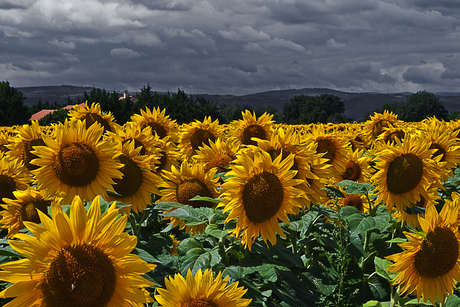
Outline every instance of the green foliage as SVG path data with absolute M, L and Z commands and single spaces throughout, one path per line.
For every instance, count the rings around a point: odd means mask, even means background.
M 420 91 L 409 96 L 405 102 L 399 102 L 387 103 L 382 107 L 375 110 L 378 113 L 382 113 L 386 110 L 398 114 L 398 119 L 408 122 L 420 121 L 429 117 L 435 116 L 439 119 L 449 119 L 457 115 L 454 112 L 451 116 L 439 98 L 432 93 L 425 91 Z
M 0 126 L 10 126 L 22 124 L 27 124 L 31 114 L 28 106 L 24 104 L 24 100 L 23 93 L 13 87 L 11 87 L 9 81 L 0 81 Z
M 290 102 L 286 102 L 283 107 L 282 118 L 288 124 L 298 124 L 321 123 L 326 123 L 331 122 L 335 123 L 344 122 L 348 122 L 349 120 L 344 114 L 345 108 L 344 104 L 340 97 L 333 95 L 324 94 L 319 96 L 310 96 L 302 95 L 293 97 Z
M 39 120 L 40 125 L 44 126 L 49 125 L 52 123 L 59 123 L 59 122 L 63 123 L 68 116 L 68 111 L 70 110 L 64 109 L 59 109 L 51 113 L 46 115 L 46 116 Z

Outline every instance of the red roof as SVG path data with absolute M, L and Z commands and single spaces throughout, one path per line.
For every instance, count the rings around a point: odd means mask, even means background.
M 52 109 L 44 109 L 32 115 L 29 121 L 38 120 L 42 119 L 44 117 L 49 114 L 53 113 L 56 110 Z
M 75 105 L 68 105 L 66 106 L 61 109 L 65 109 L 69 110 L 74 108 L 72 107 Z M 86 106 L 84 102 L 79 104 L 80 106 L 84 107 Z

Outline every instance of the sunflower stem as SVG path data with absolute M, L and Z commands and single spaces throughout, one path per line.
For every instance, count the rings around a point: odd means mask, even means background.
M 297 232 L 291 229 L 289 229 L 291 243 L 292 245 L 292 252 L 295 254 L 297 254 Z

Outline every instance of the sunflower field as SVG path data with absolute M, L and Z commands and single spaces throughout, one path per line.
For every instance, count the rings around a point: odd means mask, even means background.
M 402 306 L 460 306 L 460 257 L 459 208 L 460 160 L 460 121 L 443 121 L 434 117 L 418 122 L 403 122 L 392 112 L 376 113 L 363 123 L 291 125 L 273 122 L 271 114 L 256 115 L 246 110 L 239 119 L 224 125 L 209 117 L 180 125 L 159 108 L 141 110 L 122 126 L 117 124 L 112 114 L 103 112 L 97 102 L 83 106 L 75 105 L 65 123 L 42 126 L 37 122 L 26 125 L 0 128 L 0 305 L 5 306 L 89 307 L 118 306 L 219 307 L 271 306 L 276 307 L 337 306 L 391 307 Z

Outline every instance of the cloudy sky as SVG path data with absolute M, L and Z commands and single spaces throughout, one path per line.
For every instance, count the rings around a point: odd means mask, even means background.
M 460 91 L 460 6 L 457 0 L 198 0 L 0 0 L 0 81 L 8 80 L 13 87 L 48 85 L 87 85 L 113 90 L 138 90 L 149 83 L 156 91 L 176 91 L 179 87 L 187 93 L 233 94 L 239 95 L 279 89 L 320 87 L 348 91 L 396 92 L 425 90 L 433 92 Z

